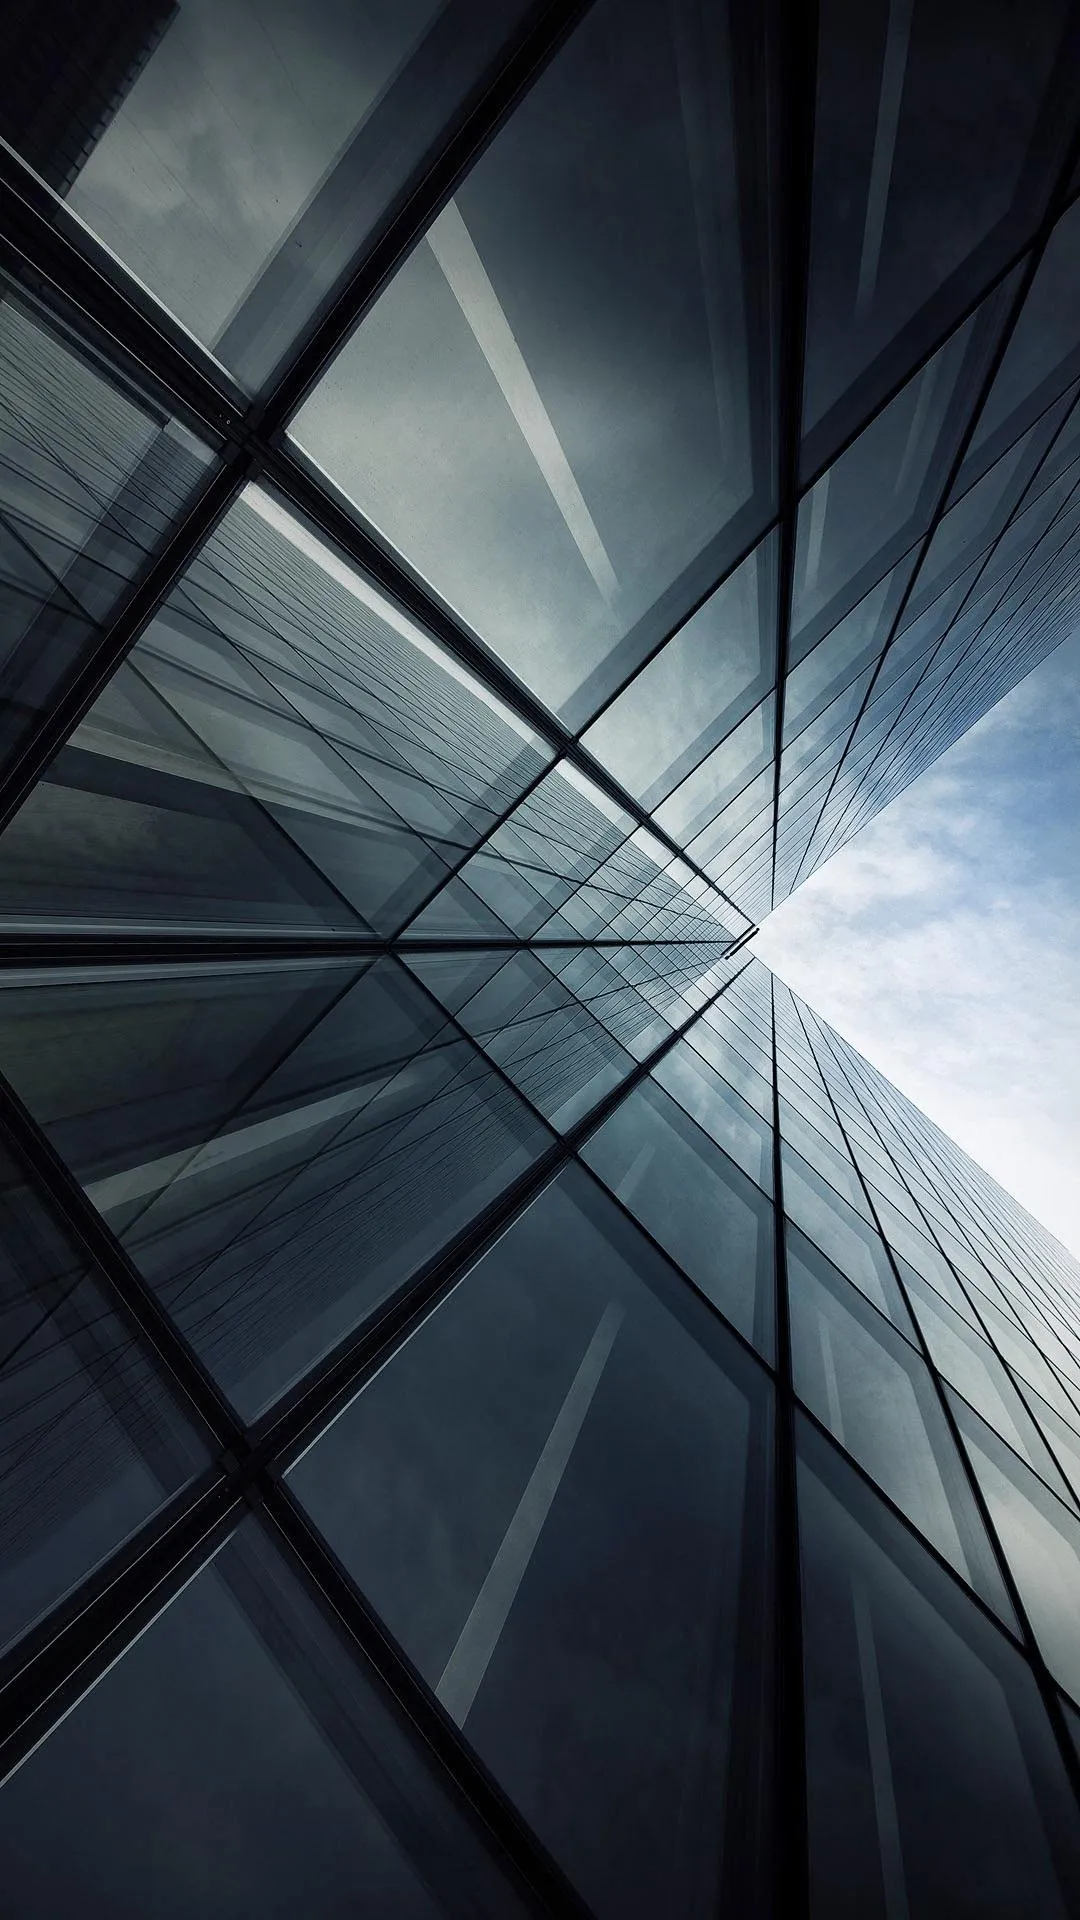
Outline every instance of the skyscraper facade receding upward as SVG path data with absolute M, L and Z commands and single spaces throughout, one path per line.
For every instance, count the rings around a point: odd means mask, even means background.
M 0 21 L 0 780 L 0 1879 L 14 1920 L 591 1915 L 594 1920 L 1068 1920 L 1080 1911 L 1080 1268 L 992 1181 L 751 955 L 756 924 L 1075 627 L 1080 569 L 1080 9 L 1061 0 L 549 0 L 191 0 L 94 14 L 45 0 Z M 17 78 L 55 73 L 39 100 Z

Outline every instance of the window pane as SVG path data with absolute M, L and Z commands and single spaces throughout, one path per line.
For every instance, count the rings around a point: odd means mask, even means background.
M 0 839 L 0 874 L 8 913 L 112 924 L 235 925 L 397 930 L 540 770 L 551 750 L 409 621 L 264 494 L 252 488 L 222 523 Z
M 1077 1610 L 1077 1594 L 1080 1589 L 1080 1521 L 970 1409 L 958 1404 L 956 1415 L 994 1526 L 1003 1545 L 1026 1612 L 1049 1669 L 1074 1698 L 1080 1699 L 1080 1617 Z
M 581 724 L 766 526 L 770 509 L 771 377 L 765 246 L 742 252 L 741 170 L 758 173 L 763 116 L 738 154 L 733 96 L 759 52 L 753 20 L 735 8 L 673 9 L 663 0 L 599 0 L 508 121 L 300 411 L 293 428 L 302 445 L 509 666 L 572 725 Z
M 124 969 L 0 992 L 0 1063 L 222 1386 L 249 1418 L 260 1412 L 459 1231 L 549 1144 L 551 1135 L 395 962 L 387 960 L 358 978 L 350 967 L 169 968 L 143 975 Z
M 896 1324 L 905 1329 L 910 1323 L 882 1242 L 874 1227 L 844 1201 L 817 1170 L 785 1144 L 783 1150 L 784 1209 L 791 1219 L 829 1258 L 833 1264 Z
M 800 1251 L 788 1245 L 788 1273 L 795 1387 L 799 1395 L 836 1438 L 964 1578 L 1013 1626 L 1012 1611 L 928 1370 L 920 1355 L 805 1241 Z
M 47 15 L 52 45 L 63 45 L 68 59 L 59 65 L 25 24 L 16 33 L 0 129 L 135 274 L 246 383 L 258 384 L 312 315 L 525 12 L 520 0 L 492 9 L 475 0 L 358 0 L 311 0 L 300 9 L 290 0 L 150 0 L 102 11 L 53 0 Z M 21 88 L 36 102 L 45 84 L 55 89 L 48 116 L 18 110 Z
M 1065 1498 L 1068 1491 L 1052 1461 L 1044 1441 L 999 1358 L 984 1339 L 915 1273 L 905 1274 L 910 1300 L 935 1366 L 1019 1454 Z
M 16 754 L 61 687 L 100 642 L 100 628 L 114 616 L 139 572 L 203 475 L 211 455 L 174 422 L 135 404 L 127 390 L 109 382 L 18 303 L 18 295 L 4 282 L 0 312 L 0 764 Z
M 772 1355 L 772 1206 L 768 1200 L 659 1087 L 646 1083 L 628 1096 L 582 1150 L 582 1157 L 736 1327 L 770 1359 Z
M 553 973 L 539 954 L 524 952 L 512 956 L 459 1010 L 459 1021 L 500 1069 L 557 1130 L 564 1131 L 581 1119 L 633 1069 L 633 1057 Z M 421 979 L 428 979 L 426 956 L 410 956 L 410 967 Z M 449 969 L 443 968 L 436 989 L 444 990 Z M 644 1017 L 652 1020 L 651 1011 L 643 1006 Z
M 800 653 L 881 577 L 924 530 L 945 484 L 955 447 L 989 358 L 983 330 L 968 321 L 870 424 L 800 502 L 792 622 Z M 867 598 L 867 624 L 876 608 L 873 596 Z M 905 581 L 897 579 L 892 597 L 894 606 Z M 864 645 L 872 645 L 873 633 L 864 629 Z
M 708 1135 L 766 1192 L 772 1192 L 772 1128 L 735 1087 L 741 1085 L 737 1070 L 742 1060 L 728 1052 L 726 1064 L 731 1067 L 730 1084 L 696 1052 L 687 1039 L 677 1044 L 653 1070 L 653 1078 L 670 1093 Z M 703 1039 L 700 1024 L 690 1031 Z
M 587 1177 L 578 1170 L 544 1193 L 292 1471 L 292 1484 L 411 1659 L 600 1916 L 710 1915 L 756 1859 L 764 1702 L 761 1640 L 765 1378 Z
M 774 695 L 755 708 L 652 813 L 659 827 L 685 844 L 703 831 L 771 760 L 774 746 Z
M 775 537 L 770 537 L 697 611 L 586 732 L 582 742 L 645 806 L 656 806 L 735 726 L 762 698 L 775 679 Z
M 1049 0 L 1029 17 L 983 0 L 949 0 L 947 5 L 896 4 L 896 0 L 825 0 L 821 10 L 815 126 L 814 200 L 806 405 L 808 423 L 818 422 L 854 382 L 853 400 L 865 408 L 905 371 L 1033 229 L 1058 166 L 1071 117 L 1062 97 L 1071 94 L 1071 60 L 1061 44 L 1068 13 L 1064 0 Z M 972 84 L 972 55 L 978 47 L 978 85 Z
M 824 1920 L 930 1920 L 940 1915 L 971 1915 L 983 1920 L 1013 1920 L 1020 1914 L 1065 1920 L 1080 1900 L 1080 1869 L 1075 1840 L 1075 1804 L 1031 1673 L 1017 1651 L 817 1436 L 803 1431 L 800 1500 L 812 1914 Z
M 525 1912 L 468 1822 L 360 1666 L 348 1659 L 293 1577 L 248 1522 L 71 1713 L 0 1792 L 0 1834 L 9 1909 L 25 1917 L 76 1914 L 94 1920 L 188 1920 L 192 1917 L 349 1920 L 359 1912 L 421 1920 L 447 1915 L 499 1920 Z

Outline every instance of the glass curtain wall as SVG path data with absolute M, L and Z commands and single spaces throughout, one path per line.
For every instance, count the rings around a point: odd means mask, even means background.
M 1068 1920 L 1080 1903 L 1080 1269 L 1040 1227 L 746 950 L 758 920 L 1047 653 L 1075 622 L 1080 464 L 1080 19 L 1064 0 L 1026 9 L 961 0 L 735 4 L 200 0 L 95 12 L 47 0 L 0 25 L 0 1867 L 15 1916 L 651 1915 Z

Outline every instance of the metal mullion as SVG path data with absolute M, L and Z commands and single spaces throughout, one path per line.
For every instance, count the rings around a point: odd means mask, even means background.
M 447 780 L 447 773 L 460 781 L 461 767 L 443 750 L 457 741 L 453 729 L 434 708 L 432 738 L 422 740 L 404 726 L 400 711 L 395 712 L 386 686 L 375 687 L 379 713 L 358 709 L 365 726 L 381 741 L 381 753 L 328 734 L 321 737 L 353 775 L 362 778 L 412 833 L 416 832 L 381 793 L 373 778 L 347 758 L 347 749 L 373 761 L 376 766 L 421 783 L 457 808 L 463 825 L 465 811 L 480 804 Z M 270 628 L 276 638 L 293 652 L 311 678 L 310 690 L 323 691 L 329 702 L 342 700 L 340 681 L 348 681 L 349 661 L 336 635 L 320 635 L 324 656 L 302 650 L 279 626 Z M 198 609 L 199 620 L 242 655 L 252 671 L 260 674 L 279 696 L 293 705 L 293 695 L 277 685 L 249 641 L 236 639 L 228 630 L 224 615 Z M 229 576 L 217 565 L 211 569 L 216 580 L 239 594 L 253 625 L 263 624 L 264 607 L 252 595 L 247 584 Z M 417 772 L 409 750 L 419 747 L 445 769 L 441 783 Z M 286 589 L 270 591 L 281 623 L 288 622 L 291 612 Z M 285 683 L 304 685 L 303 677 L 294 668 L 282 669 Z M 505 810 L 510 813 L 523 795 L 518 795 Z M 432 892 L 437 892 L 449 875 L 444 875 Z M 301 725 L 312 725 L 299 713 Z M 361 689 L 370 695 L 370 685 Z M 461 858 L 468 859 L 471 848 Z M 460 861 L 450 871 L 458 871 Z
M 781 227 L 779 359 L 778 370 L 777 499 L 780 528 L 776 604 L 776 687 L 773 742 L 772 863 L 771 904 L 775 905 L 775 882 L 786 686 L 791 628 L 799 506 L 799 468 L 802 440 L 803 391 L 808 304 L 818 25 L 816 0 L 786 0 L 780 14 L 782 41 L 782 94 L 780 169 Z
M 474 856 L 489 846 L 492 839 L 510 821 L 520 805 L 537 791 L 550 772 L 557 769 L 560 760 L 556 757 L 540 767 L 520 793 L 499 813 L 493 817 L 474 843 L 463 851 L 461 855 L 407 916 L 398 931 L 399 935 L 406 932 L 438 897 L 447 884 L 460 876 Z
M 1059 1699 L 1057 1685 L 1043 1657 L 1009 1561 L 994 1526 L 986 1499 L 968 1456 L 942 1376 L 937 1372 L 917 1315 L 912 1310 L 907 1287 L 882 1228 L 871 1193 L 854 1158 L 836 1104 L 818 1064 L 818 1069 L 857 1175 L 870 1207 L 873 1224 L 887 1255 L 891 1272 L 916 1333 L 918 1348 L 927 1367 L 945 1421 L 1019 1628 L 1023 1651 L 1034 1678 L 1055 1736 L 1072 1792 L 1080 1804 L 1080 1758 L 1072 1740 Z M 797 1003 L 792 995 L 798 1018 L 806 1031 Z
M 80 931 L 62 928 L 44 931 L 0 930 L 0 969 L 150 964 L 246 964 L 269 961 L 374 960 L 386 954 L 417 954 L 602 950 L 716 946 L 718 958 L 728 957 L 735 943 L 718 935 L 715 940 L 696 936 L 639 937 L 538 935 L 418 936 L 383 936 L 349 932 L 300 934 L 267 932 L 248 935 L 224 928 L 221 933 L 158 929 L 144 932 L 103 927 Z
M 63 331 L 109 363 L 118 353 L 128 389 L 150 395 L 152 406 L 165 405 L 185 424 L 214 439 L 240 434 L 247 400 L 224 368 L 139 282 L 94 234 L 77 222 L 64 200 L 50 189 L 16 151 L 0 137 L 0 267 L 43 308 L 54 312 Z
M 798 1470 L 790 1305 L 786 1251 L 776 1035 L 775 980 L 770 973 L 775 1307 L 776 1340 L 775 1481 L 775 1608 L 777 1655 L 775 1754 L 776 1823 L 774 1912 L 785 1920 L 802 1920 L 809 1912 L 809 1882 L 806 1733 L 798 1497 Z
M 1015 1265 L 1023 1266 L 1026 1262 L 1000 1237 L 1000 1230 L 978 1196 L 964 1194 L 963 1198 L 973 1215 L 986 1221 L 989 1231 L 980 1228 L 988 1251 L 1000 1258 L 1031 1308 L 1038 1314 L 1044 1311 L 1037 1300 L 1030 1295 L 1023 1275 L 1013 1271 Z M 1008 1292 L 986 1262 L 977 1235 L 968 1223 L 954 1215 L 952 1221 L 961 1242 L 985 1273 L 988 1284 L 984 1291 L 989 1304 L 1007 1320 L 1016 1312 Z M 1080 1387 L 1050 1356 L 1042 1352 L 1034 1336 L 1016 1315 L 1018 1329 L 1036 1350 L 1074 1411 L 1074 1421 L 1070 1421 L 1048 1402 L 1052 1412 L 1067 1425 L 1071 1425 L 1080 1440 Z M 1044 1398 L 1041 1388 L 1029 1381 L 1001 1350 L 999 1354 L 1030 1415 L 1032 1411 L 1027 1400 L 1027 1391 Z M 998 1351 L 998 1346 L 970 1294 L 975 1284 L 957 1269 L 957 1276 L 990 1344 Z M 1060 1467 L 1055 1448 L 1047 1441 L 1051 1454 L 1066 1484 L 1072 1489 L 1073 1478 Z M 947 1185 L 954 1191 L 958 1190 L 959 1183 L 950 1169 Z M 944 1204 L 938 1190 L 932 1187 L 935 1197 Z M 1073 1495 L 1080 1508 L 1080 1491 Z M 920 1212 L 926 1217 L 926 1207 L 920 1204 Z M 945 1248 L 941 1247 L 942 1256 L 948 1258 Z M 935 1231 L 934 1240 L 941 1246 Z
M 246 414 L 206 389 L 195 411 L 204 431 L 216 439 L 223 435 L 230 447 L 168 535 L 116 617 L 103 631 L 101 644 L 83 664 L 11 767 L 0 812 L 1 829 L 78 723 L 182 573 L 249 480 L 266 477 L 301 515 L 446 647 L 448 651 L 619 806 L 708 883 L 742 919 L 749 919 L 620 785 L 400 559 L 363 522 L 357 510 L 297 450 L 279 443 L 286 410 L 284 388 L 253 402 Z M 65 252 L 66 266 L 55 284 L 62 286 L 64 275 L 93 281 L 109 314 L 105 332 L 137 370 L 168 386 L 183 370 L 166 333 L 143 313 L 135 284 L 111 261 L 109 274 L 41 219 L 38 233 Z M 560 35 L 585 8 L 581 0 L 571 7 L 561 0 L 543 11 L 550 30 L 558 15 Z M 430 216 L 418 205 L 412 208 L 415 240 Z M 16 168 L 36 181 L 15 155 L 9 158 Z M 92 256 L 96 245 L 88 235 L 84 244 Z M 179 394 L 178 411 L 190 404 Z
M 235 771 L 208 741 L 203 738 L 176 700 L 173 693 L 157 685 L 132 661 L 131 670 L 151 697 L 159 701 L 176 723 L 180 731 L 194 741 L 196 748 L 237 785 L 234 789 L 224 788 L 229 798 L 246 800 L 259 818 L 265 822 L 273 836 L 278 836 L 291 848 L 298 868 L 310 875 L 319 887 L 325 888 L 350 919 L 363 924 L 363 915 L 330 875 L 323 871 L 312 854 L 305 848 L 292 830 L 276 817 L 270 801 L 261 797 L 254 791 L 255 781 Z M 288 720 L 290 715 L 276 713 L 270 701 L 253 701 L 258 715 Z M 344 765 L 348 765 L 330 742 L 319 736 L 320 743 Z M 252 666 L 272 692 L 278 692 L 268 675 Z M 292 810 L 302 814 L 306 811 L 301 805 L 294 803 Z M 223 637 L 237 651 L 236 644 Z M 356 778 L 356 769 L 348 769 Z
M 917 699 L 919 692 L 946 642 L 976 592 L 978 584 L 986 568 L 991 562 L 1001 539 L 1005 537 L 1021 509 L 1026 487 L 1012 516 L 997 538 L 985 551 L 981 564 L 942 633 L 922 658 L 922 669 L 918 679 L 908 691 L 898 708 L 891 717 L 888 728 L 875 749 L 873 765 L 876 771 L 876 779 L 880 780 L 889 765 L 895 764 L 896 753 L 883 770 L 878 768 L 878 762 L 895 731 L 901 724 L 911 704 Z M 923 739 L 916 734 L 919 722 L 929 714 L 936 720 L 939 716 L 933 713 L 938 694 L 948 683 L 956 669 L 962 665 L 972 647 L 978 643 L 1003 602 L 1013 590 L 1019 576 L 1037 552 L 1042 543 L 1050 534 L 1056 522 L 1073 504 L 1074 489 L 1057 510 L 1043 533 L 1031 548 L 1019 557 L 1010 576 L 1002 585 L 1002 590 L 993 606 L 985 615 L 981 624 L 965 644 L 963 652 L 954 660 L 945 680 L 933 691 L 930 701 L 916 717 L 914 729 L 910 727 L 900 746 L 900 751 L 914 736 L 921 745 Z M 857 815 L 861 815 L 873 801 L 878 787 L 872 782 L 865 787 L 860 783 L 852 792 L 842 813 L 830 832 L 829 843 L 833 841 L 848 814 L 853 800 L 860 799 Z M 835 770 L 835 776 L 826 803 L 846 766 L 850 765 L 850 753 L 855 741 L 854 730 Z M 1021 610 L 1025 601 L 1038 586 L 1045 573 L 1045 565 L 1039 578 L 1028 586 L 1017 608 L 1007 617 L 1011 620 Z M 1064 550 L 1067 540 L 1051 557 L 1047 564 L 1052 565 Z M 1028 486 L 1034 483 L 1042 464 L 1042 459 L 1028 481 Z M 1043 457 L 1048 457 L 1057 438 L 1056 432 Z M 848 830 L 845 839 L 851 838 L 858 829 L 858 824 Z M 856 720 L 856 729 L 866 712 L 865 704 Z M 815 833 L 824 813 L 824 803 L 814 829 Z M 1073 410 L 1071 406 L 1061 424 L 1062 429 Z M 867 699 L 872 696 L 873 680 L 867 690 Z M 969 692 L 973 689 L 966 684 L 965 691 Z M 803 856 L 804 860 L 809 847 L 809 841 Z M 977 678 L 973 684 L 977 688 L 979 682 Z M 884 660 L 886 648 L 880 658 Z M 949 590 L 946 585 L 943 594 Z M 989 664 L 984 660 L 980 665 Z
M 255 403 L 248 420 L 245 424 L 235 403 L 224 400 L 219 390 L 211 381 L 209 372 L 204 368 L 202 375 L 205 381 L 197 411 L 201 413 L 206 425 L 216 433 L 224 431 L 243 447 L 248 449 L 248 460 L 252 462 L 255 451 L 261 452 L 271 467 L 277 469 L 279 479 L 286 481 L 285 491 L 293 493 L 297 482 L 297 462 L 295 456 L 280 448 L 273 449 L 268 445 L 266 436 L 271 432 L 271 416 L 268 399 Z M 143 349 L 144 371 L 147 364 L 156 377 L 160 377 L 162 370 L 170 360 L 170 354 L 175 360 L 177 351 L 175 346 L 155 323 L 141 312 L 141 296 L 133 283 L 128 287 L 125 273 L 110 262 L 110 275 L 106 276 L 104 270 L 87 261 L 74 247 L 70 241 L 64 240 L 62 244 L 67 249 L 83 278 L 88 273 L 96 273 L 103 286 L 107 288 L 109 301 L 117 307 L 117 313 L 113 315 L 109 330 L 114 337 L 122 337 L 127 332 L 144 333 L 147 337 L 140 342 Z M 542 60 L 548 56 L 540 50 L 540 43 L 546 31 L 551 31 L 554 15 L 560 11 L 575 13 L 582 10 L 549 8 L 545 10 L 544 23 L 534 31 L 540 38 L 530 42 L 534 51 L 527 58 Z M 551 739 L 552 733 L 551 718 L 544 710 L 532 704 L 530 697 L 526 715 L 531 724 Z M 20 184 L 30 183 L 40 195 L 46 191 L 30 172 L 16 156 L 9 154 L 4 157 L 20 177 Z M 667 836 L 658 830 L 644 810 L 639 810 L 631 804 L 630 810 L 635 813 L 639 825 L 648 825 L 674 853 L 682 853 L 676 842 L 668 840 Z M 596 765 L 587 765 L 587 757 L 583 769 L 612 791 L 603 770 Z M 200 351 L 195 343 L 185 343 L 186 358 L 182 361 L 184 369 L 193 355 L 197 359 Z M 422 226 L 425 220 L 431 217 L 431 213 L 425 214 L 414 206 L 411 211 L 414 222 L 418 220 Z M 859 431 L 889 403 L 887 398 L 861 423 Z M 983 290 L 980 299 L 1010 270 L 1004 268 Z M 482 665 L 482 677 L 488 679 L 492 663 L 489 656 L 484 658 Z M 307 497 L 307 505 L 310 511 L 310 486 L 305 477 L 302 489 Z M 58 237 L 54 229 L 45 225 L 54 247 L 58 244 Z M 80 236 L 84 242 L 84 247 L 92 253 L 94 244 L 89 236 Z M 563 743 L 565 747 L 577 747 L 577 736 L 569 736 Z M 216 377 L 220 380 L 220 371 L 207 355 L 208 368 L 212 368 Z M 554 28 L 556 35 L 563 34 L 570 29 L 565 23 Z M 629 796 L 620 795 L 617 791 L 611 794 L 622 804 L 626 804 Z M 253 434 L 251 421 L 260 418 L 260 430 Z M 361 564 L 370 559 L 370 548 L 360 555 Z M 731 901 L 727 902 L 744 918 L 749 918 Z M 577 754 L 571 752 L 570 757 L 579 765 L 584 764 L 577 760 Z M 506 697 L 505 684 L 498 689 Z M 910 370 L 905 376 L 905 381 L 912 376 Z M 959 322 L 949 329 L 949 333 L 955 331 L 955 327 Z M 122 317 L 126 325 L 121 324 L 118 315 Z M 61 284 L 64 277 L 62 272 L 59 277 Z M 178 396 L 178 404 L 183 406 L 183 402 Z M 261 408 L 261 418 L 255 410 Z M 724 898 L 723 889 L 717 889 Z M 321 524 L 323 516 L 317 516 Z M 72 271 L 77 271 L 73 263 Z M 812 484 L 812 478 L 807 484 Z M 517 700 L 511 703 L 517 705 Z M 505 112 L 504 106 L 500 111 Z M 338 525 L 337 532 L 341 531 Z
M 1023 262 L 1038 233 L 1037 222 L 1026 238 L 990 276 L 914 360 L 910 362 L 818 464 L 808 468 L 798 487 L 800 497 L 809 493 L 866 431 L 919 375 L 951 339 L 959 334 L 980 308 Z M 634 669 L 602 703 L 578 731 L 577 738 L 614 702 L 673 636 L 780 525 L 780 515 L 773 515 L 764 523 L 760 531 L 695 599 L 670 633 L 653 645 Z M 1060 396 L 1054 396 L 1027 427 L 1035 424 Z M 998 458 L 1009 449 L 1001 448 Z
M 975 1607 L 992 1627 L 1009 1642 L 1022 1657 L 1028 1660 L 1028 1648 L 1021 1631 L 1004 1620 L 993 1608 L 967 1581 L 957 1568 L 921 1531 L 912 1519 L 880 1485 L 810 1407 L 799 1402 L 799 1417 L 819 1435 L 829 1448 L 841 1457 L 850 1473 L 873 1495 L 875 1501 L 888 1512 L 894 1525 L 908 1535 L 917 1546 L 962 1593 L 967 1603 Z

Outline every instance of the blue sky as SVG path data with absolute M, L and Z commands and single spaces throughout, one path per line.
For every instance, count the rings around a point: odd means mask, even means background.
M 986 1168 L 1076 1255 L 1080 1255 L 1080 632 L 1066 642 L 764 923 L 753 947 L 769 965 Z

